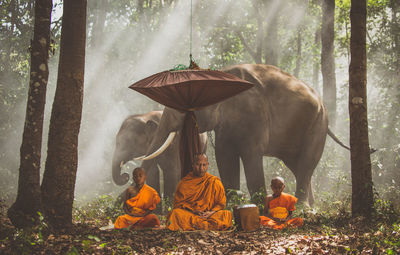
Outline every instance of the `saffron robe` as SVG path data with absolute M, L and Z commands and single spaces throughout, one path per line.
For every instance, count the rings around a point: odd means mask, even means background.
M 143 217 L 132 216 L 128 214 L 123 215 L 118 217 L 113 227 L 117 229 L 126 228 L 132 226 L 135 228 L 152 227 L 159 226 L 160 222 L 156 215 L 152 214 L 144 215 L 149 211 L 155 210 L 157 204 L 160 202 L 160 198 L 156 190 L 149 186 L 145 184 L 143 186 L 137 195 L 129 199 L 125 202 L 130 208 L 130 213 L 135 214 L 143 214 Z
M 285 217 L 279 217 L 282 215 L 287 215 L 295 210 L 295 205 L 298 199 L 290 194 L 283 193 L 282 192 L 280 196 L 269 201 L 269 212 L 272 217 L 277 218 L 287 218 Z M 264 216 L 260 216 L 260 224 L 274 229 L 282 229 L 288 226 L 292 226 L 297 227 L 303 225 L 303 218 L 294 218 L 290 219 L 283 223 L 278 222 L 268 217 Z M 283 212 L 282 209 L 287 210 L 287 212 Z
M 224 188 L 219 178 L 208 173 L 207 173 L 202 177 L 195 177 L 192 171 L 179 182 L 174 197 L 174 208 L 170 214 L 168 229 L 175 231 L 178 230 L 188 231 L 193 230 L 225 230 L 232 226 L 232 213 L 227 210 L 223 210 L 226 205 L 226 200 Z M 209 211 L 217 211 L 212 215 L 205 219 L 194 213 L 198 211 L 202 212 Z

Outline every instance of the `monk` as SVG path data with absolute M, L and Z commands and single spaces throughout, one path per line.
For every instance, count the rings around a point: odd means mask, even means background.
M 132 178 L 135 184 L 136 185 L 129 186 L 125 192 L 125 200 L 123 208 L 126 214 L 118 217 L 114 224 L 114 229 L 119 229 L 131 227 L 137 229 L 146 228 L 160 227 L 160 222 L 158 218 L 155 214 L 151 214 L 151 211 L 155 209 L 157 204 L 160 202 L 160 198 L 156 190 L 145 184 L 146 177 L 146 173 L 144 168 L 135 168 L 133 171 Z
M 265 205 L 264 212 L 267 216 L 260 216 L 260 224 L 274 229 L 282 229 L 288 227 L 297 227 L 303 225 L 303 218 L 292 218 L 293 211 L 295 210 L 295 205 L 298 199 L 290 194 L 283 193 L 284 187 L 285 189 L 284 179 L 280 177 L 276 177 L 271 180 L 271 187 L 273 194 L 266 197 L 265 201 Z
M 226 200 L 224 188 L 219 178 L 207 173 L 208 165 L 208 160 L 206 154 L 197 154 L 195 158 L 192 170 L 178 184 L 174 198 L 174 208 L 171 213 L 169 220 L 168 229 L 175 231 L 180 230 L 186 231 L 197 230 L 226 230 L 232 226 L 232 214 L 229 210 L 224 210 L 226 204 Z

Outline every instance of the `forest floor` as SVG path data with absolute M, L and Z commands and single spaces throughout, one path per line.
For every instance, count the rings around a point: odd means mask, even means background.
M 108 225 L 108 219 L 98 219 L 94 220 L 86 219 L 84 224 L 75 222 L 74 228 L 67 232 L 55 234 L 48 233 L 44 224 L 31 231 L 14 229 L 8 218 L 3 215 L 0 219 L 0 254 L 400 254 L 400 226 L 398 218 L 394 224 L 385 224 L 369 221 L 368 225 L 363 218 L 335 219 L 328 224 L 320 219 L 305 219 L 305 224 L 302 228 L 277 231 L 262 227 L 258 230 L 251 232 L 233 230 L 229 231 L 207 231 L 173 232 L 166 229 L 122 230 L 99 230 L 100 226 Z

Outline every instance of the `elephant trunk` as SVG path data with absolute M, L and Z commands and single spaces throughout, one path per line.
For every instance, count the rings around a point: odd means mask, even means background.
M 128 155 L 125 153 L 121 155 L 121 154 L 116 151 L 114 154 L 112 162 L 112 175 L 114 183 L 121 186 L 126 184 L 129 180 L 129 175 L 130 174 L 126 173 L 121 174 L 121 169 L 123 164 L 127 162 L 129 159 L 129 155 Z
M 166 107 L 161 118 L 159 125 L 148 149 L 146 155 L 155 154 L 153 153 L 159 151 L 160 147 L 166 150 L 168 143 L 172 142 L 173 138 L 169 134 L 175 132 L 182 129 L 183 121 L 185 115 L 184 114 L 170 108 Z M 152 158 L 148 160 L 143 160 L 142 165 L 143 168 L 149 167 L 156 159 Z

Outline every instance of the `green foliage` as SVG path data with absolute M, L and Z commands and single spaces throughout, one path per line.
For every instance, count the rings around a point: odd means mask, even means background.
M 42 245 L 47 237 L 44 236 L 44 232 L 48 230 L 48 226 L 44 221 L 43 215 L 38 211 L 39 219 L 39 224 L 33 227 L 24 229 L 14 229 L 14 233 L 12 236 L 12 240 L 15 244 L 15 248 L 18 254 L 31 254 L 34 247 Z
M 110 221 L 114 221 L 120 215 L 124 214 L 123 208 L 123 204 L 116 202 L 116 199 L 108 195 L 103 195 L 98 198 L 90 202 L 83 206 L 79 207 L 74 207 L 73 215 L 75 223 L 83 223 L 90 222 L 94 221 L 95 224 L 100 226 L 106 224 Z
M 69 255 L 79 255 L 79 252 L 75 246 L 72 246 L 68 251 L 66 254 Z
M 266 192 L 264 188 L 260 188 L 260 190 L 254 193 L 251 197 L 251 202 L 255 204 L 259 208 L 259 212 L 261 216 L 262 215 L 264 211 L 265 203 Z
M 226 194 L 227 198 L 227 202 L 226 207 L 227 209 L 232 211 L 234 206 L 237 206 L 243 204 L 247 204 L 250 202 L 249 199 L 245 193 L 239 190 L 229 189 L 228 188 Z
M 168 197 L 163 197 L 163 199 L 161 201 L 161 209 L 163 213 L 166 213 L 172 211 L 173 205 L 173 200 Z
M 392 224 L 399 220 L 400 211 L 394 207 L 394 205 L 392 201 L 375 198 L 375 205 L 374 203 L 375 211 L 375 218 L 380 221 L 379 222 L 383 223 L 384 222 L 388 224 Z

